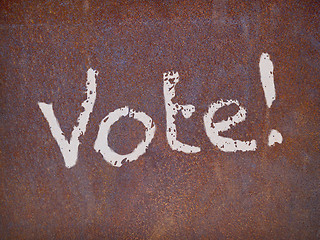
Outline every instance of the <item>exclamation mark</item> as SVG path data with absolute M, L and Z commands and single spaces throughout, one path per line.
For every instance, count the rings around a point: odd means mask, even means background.
M 276 99 L 276 95 L 274 82 L 273 69 L 273 65 L 272 61 L 271 61 L 268 53 L 262 53 L 259 64 L 261 80 L 266 100 L 267 105 L 269 109 L 272 105 L 273 101 Z M 274 129 L 272 129 L 269 134 L 268 141 L 268 146 L 272 146 L 276 143 L 282 144 L 283 138 L 280 132 Z

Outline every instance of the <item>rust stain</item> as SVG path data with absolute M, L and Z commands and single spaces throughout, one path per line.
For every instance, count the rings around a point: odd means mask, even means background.
M 0 237 L 6 239 L 320 239 L 319 186 L 320 59 L 319 38 L 319 3 L 315 1 L 143 1 L 2 1 L 0 10 L 1 96 L 1 160 Z M 155 136 L 147 152 L 137 160 L 118 169 L 108 165 L 93 148 L 100 122 L 109 112 L 126 105 L 151 116 L 157 127 Z M 62 155 L 37 104 L 40 100 L 52 104 L 65 136 L 69 138 L 85 97 L 86 72 L 90 66 L 99 71 L 96 103 L 85 134 L 80 139 L 79 158 L 76 166 L 70 169 L 65 168 Z M 257 152 L 225 153 L 210 143 L 203 126 L 203 115 L 211 103 L 220 99 L 237 99 L 248 111 L 246 121 L 226 132 L 225 136 L 243 140 L 257 139 Z M 171 150 L 165 137 L 166 123 L 162 84 L 162 73 L 172 70 L 179 71 L 181 80 L 176 88 L 176 102 L 195 105 L 196 111 L 189 120 L 177 115 L 178 140 L 202 148 L 198 154 L 186 154 Z M 129 153 L 143 138 L 144 130 L 139 123 L 123 119 L 114 125 L 110 134 L 110 146 L 119 153 Z M 269 52 L 273 62 L 277 99 L 269 110 L 266 105 L 259 75 L 259 58 L 262 52 Z M 284 138 L 284 142 L 273 147 L 267 147 L 268 131 L 273 128 L 279 130 Z M 232 110 L 225 108 L 217 119 L 228 116 Z

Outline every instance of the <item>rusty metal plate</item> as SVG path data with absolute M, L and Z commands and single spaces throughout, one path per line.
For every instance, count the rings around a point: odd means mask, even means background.
M 1 239 L 320 239 L 319 165 L 320 155 L 319 144 L 320 68 L 319 3 L 315 1 L 86 1 L 2 1 L 0 18 L 1 96 Z M 145 113 L 151 117 L 156 127 L 155 135 L 145 154 L 134 161 L 115 167 L 105 161 L 103 156 L 94 149 L 100 122 L 111 112 L 125 106 Z M 85 99 L 87 72 L 90 67 L 98 71 L 95 103 L 85 133 L 81 136 L 77 163 L 71 168 L 67 168 L 61 151 L 51 132 L 47 121 L 39 107 L 37 102 L 52 103 L 54 112 L 66 139 L 70 137 L 79 115 L 83 110 L 81 104 Z M 220 134 L 225 137 L 242 140 L 256 139 L 257 151 L 224 152 L 211 142 L 206 133 L 203 117 L 211 103 L 221 100 L 236 99 L 247 111 L 246 120 Z M 179 141 L 202 148 L 198 153 L 185 153 L 170 149 L 166 135 L 166 111 L 163 90 L 163 73 L 174 70 L 179 72 L 180 80 L 176 87 L 175 103 L 195 106 L 195 111 L 189 119 L 178 113 L 175 118 Z M 129 154 L 146 135 L 142 123 L 124 116 L 112 126 L 108 138 L 110 148 L 120 154 Z M 260 79 L 259 60 L 262 53 L 268 53 L 273 63 L 276 98 L 271 107 L 267 106 L 263 88 Z M 217 122 L 235 114 L 237 110 L 230 106 L 221 109 L 212 119 Z M 283 136 L 283 142 L 268 147 L 268 133 L 274 128 Z

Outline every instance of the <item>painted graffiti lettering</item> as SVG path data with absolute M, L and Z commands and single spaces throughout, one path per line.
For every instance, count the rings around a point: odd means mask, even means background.
M 137 112 L 127 107 L 125 107 L 116 110 L 110 113 L 101 121 L 99 130 L 98 135 L 94 147 L 96 151 L 101 153 L 106 161 L 117 167 L 121 166 L 123 161 L 127 161 L 130 162 L 136 160 L 140 156 L 145 153 L 154 136 L 156 128 L 153 120 L 149 116 L 142 112 Z M 146 139 L 141 142 L 130 154 L 122 155 L 115 152 L 109 147 L 108 142 L 108 133 L 109 135 L 111 125 L 120 119 L 120 117 L 124 117 L 128 116 L 137 120 L 143 123 L 146 129 L 145 136 L 146 134 Z
M 156 126 L 152 118 L 145 113 L 134 110 L 126 106 L 115 110 L 107 115 L 100 123 L 99 129 L 95 143 L 94 148 L 97 152 L 101 153 L 105 161 L 116 167 L 120 167 L 125 162 L 130 162 L 136 160 L 146 152 L 155 134 Z M 243 141 L 225 137 L 218 135 L 222 132 L 227 131 L 232 127 L 246 119 L 246 109 L 240 105 L 238 101 L 230 99 L 228 100 L 220 100 L 211 104 L 208 108 L 208 112 L 204 114 L 203 118 L 205 131 L 211 143 L 216 146 L 222 151 L 226 152 L 247 151 L 255 151 L 257 148 L 256 140 Z M 75 166 L 78 157 L 79 137 L 85 134 L 90 115 L 92 113 L 96 98 L 96 76 L 98 72 L 90 68 L 87 72 L 86 93 L 88 98 L 81 104 L 84 109 L 80 114 L 77 120 L 77 124 L 72 130 L 70 141 L 66 139 L 55 116 L 52 105 L 41 102 L 38 103 L 39 107 L 48 123 L 52 134 L 58 145 L 64 158 L 65 166 L 68 168 Z M 163 90 L 166 113 L 166 135 L 168 143 L 172 150 L 180 151 L 186 153 L 197 153 L 201 151 L 200 147 L 188 145 L 177 140 L 177 130 L 175 122 L 175 117 L 180 110 L 185 118 L 190 118 L 195 111 L 194 105 L 183 105 L 171 102 L 175 95 L 175 88 L 179 80 L 179 73 L 171 71 L 163 74 Z M 131 153 L 123 155 L 117 153 L 111 149 L 108 143 L 108 137 L 111 126 L 121 118 L 127 116 L 141 122 L 145 127 L 145 137 Z M 273 73 L 273 64 L 268 54 L 264 52 L 260 58 L 259 66 L 262 86 L 264 91 L 267 106 L 270 108 L 276 97 Z M 213 118 L 216 112 L 220 109 L 235 103 L 239 109 L 237 113 L 226 120 L 220 122 L 214 123 Z M 277 143 L 282 143 L 283 139 L 281 134 L 277 130 L 271 129 L 268 139 L 268 145 L 271 146 Z
M 79 137 L 85 133 L 87 124 L 89 120 L 89 117 L 93 109 L 94 104 L 96 99 L 96 82 L 95 75 L 98 73 L 90 68 L 87 72 L 87 81 L 86 85 L 87 89 L 86 91 L 87 95 L 87 99 L 82 103 L 82 107 L 84 107 L 84 111 L 80 115 L 77 121 L 78 125 L 74 127 L 71 136 L 69 143 L 63 133 L 53 111 L 52 104 L 48 104 L 41 102 L 37 103 L 49 124 L 50 129 L 53 136 L 57 142 L 63 155 L 66 167 L 70 168 L 75 165 L 78 157 L 78 149 L 80 142 Z

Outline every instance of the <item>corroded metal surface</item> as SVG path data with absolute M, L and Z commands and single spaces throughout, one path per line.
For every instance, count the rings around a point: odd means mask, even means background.
M 320 82 L 319 3 L 310 1 L 205 1 L 190 2 L 163 1 L 127 2 L 107 1 L 2 1 L 1 6 L 0 26 L 1 80 L 1 239 L 320 239 L 319 164 L 319 98 Z M 155 136 L 147 152 L 137 160 L 117 168 L 106 163 L 93 147 L 101 120 L 110 112 L 124 106 L 145 112 L 153 119 L 157 127 Z M 85 97 L 86 72 L 90 67 L 98 71 L 97 84 L 97 99 L 85 134 L 81 138 L 77 165 L 70 169 L 65 167 L 62 155 L 37 104 L 39 101 L 51 103 L 64 133 L 69 138 Z M 210 143 L 203 126 L 203 116 L 210 104 L 221 99 L 237 99 L 247 110 L 247 120 L 223 134 L 229 137 L 246 140 L 256 139 L 258 147 L 256 152 L 224 153 Z M 171 150 L 166 139 L 166 125 L 162 74 L 171 70 L 179 71 L 180 81 L 176 89 L 175 102 L 194 105 L 197 111 L 188 120 L 179 115 L 176 121 L 179 141 L 201 147 L 201 153 L 187 154 Z M 132 151 L 145 135 L 140 122 L 124 118 L 113 126 L 110 135 L 110 147 L 122 154 Z M 275 67 L 274 72 L 277 97 L 270 110 L 266 105 L 259 75 L 259 59 L 262 52 L 269 52 Z M 283 135 L 284 142 L 271 147 L 267 145 L 268 133 L 273 127 Z M 227 108 L 215 117 L 216 122 L 234 113 L 233 109 Z

